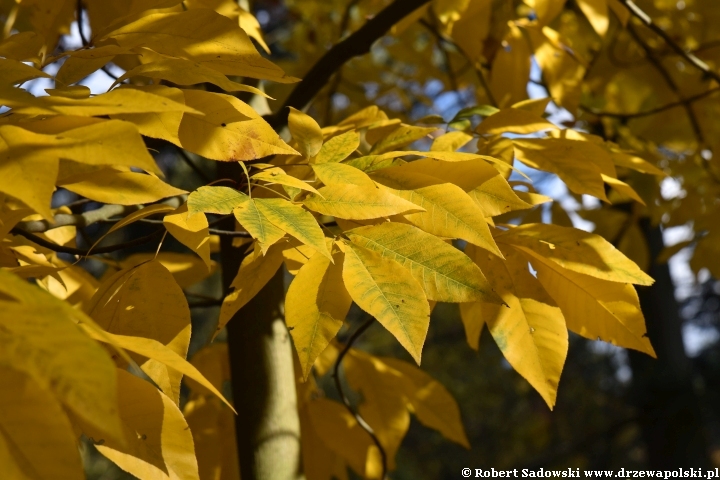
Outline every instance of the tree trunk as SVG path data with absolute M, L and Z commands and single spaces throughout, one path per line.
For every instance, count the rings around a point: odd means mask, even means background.
M 691 362 L 684 350 L 678 304 L 674 296 L 674 287 L 667 264 L 659 265 L 653 262 L 664 246 L 660 228 L 651 226 L 645 218 L 641 225 L 650 249 L 652 264 L 649 274 L 657 281 L 652 287 L 639 287 L 638 292 L 641 306 L 646 320 L 648 336 L 657 354 L 657 360 L 635 351 L 628 351 L 633 374 L 632 400 L 638 407 L 642 435 L 647 447 L 648 467 L 655 469 L 664 469 L 682 467 L 709 467 L 708 454 L 703 429 L 699 399 L 694 388 L 694 374 Z
M 234 405 L 238 413 L 236 417 L 236 437 L 242 480 L 294 480 L 302 478 L 300 458 L 300 429 L 298 416 L 291 342 L 281 311 L 284 294 L 283 274 L 281 269 L 258 295 L 237 313 L 228 324 L 228 340 Z M 223 236 L 221 240 L 223 287 L 226 292 L 237 272 L 241 261 L 243 248 L 232 248 L 232 237 Z M 242 173 L 236 164 L 219 163 L 218 168 L 218 178 L 239 178 Z M 223 228 L 232 229 L 235 222 L 231 217 Z

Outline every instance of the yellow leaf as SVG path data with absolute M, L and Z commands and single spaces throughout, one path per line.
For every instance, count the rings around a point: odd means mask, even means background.
M 183 90 L 186 104 L 203 114 L 185 113 L 179 127 L 178 135 L 181 146 L 187 150 L 210 159 L 224 161 L 250 160 L 277 154 L 294 155 L 299 153 L 287 145 L 261 117 L 249 106 L 233 96 L 196 90 Z
M 408 190 L 392 190 L 395 194 L 423 208 L 425 212 L 404 214 L 405 220 L 427 232 L 434 235 L 449 238 L 460 238 L 488 250 L 502 258 L 501 254 L 491 235 L 482 210 L 462 189 L 452 184 L 446 183 Z
M 236 441 L 235 422 L 233 413 L 213 399 L 205 397 L 198 397 L 187 402 L 183 412 L 193 437 L 200 479 L 222 479 L 235 480 L 240 478 Z
M 431 147 L 431 151 L 447 151 L 452 152 L 464 146 L 474 138 L 473 136 L 461 131 L 452 131 L 435 138 Z
M 345 460 L 356 473 L 364 477 L 380 480 L 380 476 L 368 476 L 366 470 L 372 472 L 380 469 L 381 462 L 380 455 L 367 432 L 360 426 L 354 416 L 341 404 L 335 401 L 322 397 L 310 401 L 306 404 L 307 414 L 314 431 L 326 447 Z
M 319 152 L 311 162 L 316 164 L 340 162 L 345 159 L 358 149 L 360 141 L 358 133 L 354 131 L 350 131 L 334 137 L 325 142 Z
M 611 155 L 613 160 L 616 165 L 644 173 L 665 177 L 667 174 L 639 156 L 626 152 L 611 150 Z
M 506 108 L 484 119 L 479 125 L 476 131 L 481 134 L 493 134 L 510 133 L 527 134 L 550 129 L 557 129 L 558 127 L 542 117 L 528 110 L 515 108 Z
M 306 380 L 315 361 L 341 328 L 350 308 L 352 301 L 342 282 L 342 252 L 334 255 L 334 266 L 328 258 L 321 255 L 313 255 L 307 263 L 300 269 L 289 287 L 285 301 L 286 321 L 290 331 L 300 363 L 303 377 Z
M 133 53 L 130 49 L 120 47 L 116 45 L 108 45 L 100 47 L 66 52 L 68 56 L 60 67 L 56 75 L 56 82 L 65 85 L 70 85 L 83 79 L 113 60 L 117 55 Z
M 606 152 L 600 147 L 589 142 L 549 138 L 547 139 L 519 139 L 514 141 L 516 158 L 531 167 L 557 174 L 565 183 L 570 190 L 578 194 L 589 194 L 607 202 L 601 168 L 590 158 L 586 161 L 580 163 L 577 159 L 597 154 L 601 155 Z
M 321 129 L 315 120 L 306 114 L 290 106 L 290 111 L 288 121 L 288 127 L 293 138 L 297 142 L 299 151 L 303 156 L 308 158 L 315 157 L 323 146 L 323 137 Z
M 548 105 L 552 99 L 548 97 L 544 98 L 537 98 L 524 100 L 512 105 L 511 108 L 516 109 L 521 109 L 526 110 L 540 117 L 544 114 L 546 110 Z
M 119 262 L 119 266 L 123 269 L 127 269 L 155 259 L 171 273 L 178 285 L 182 288 L 186 288 L 202 281 L 209 276 L 215 271 L 217 264 L 213 261 L 210 272 L 202 260 L 195 255 L 171 252 L 159 252 L 157 256 L 153 253 L 140 253 L 131 255 Z
M 566 0 L 525 0 L 525 3 L 530 6 L 534 10 L 539 22 L 544 25 L 550 23 L 562 10 Z
M 50 391 L 39 386 L 29 375 L 0 364 L 0 460 L 4 478 L 16 480 L 52 478 L 59 478 L 71 480 L 83 480 L 85 477 L 73 430 L 67 416 Z
M 46 135 L 28 131 L 12 125 L 0 125 L 0 179 L 0 190 L 17 198 L 46 218 L 51 218 L 50 201 L 55 181 L 58 174 L 58 162 L 60 157 L 91 165 L 96 165 L 105 162 L 109 164 L 136 166 L 155 173 L 161 172 L 147 151 L 143 142 L 135 127 L 128 123 L 114 120 L 110 120 L 54 134 Z
M 290 274 L 296 275 L 300 268 L 307 263 L 312 256 L 316 253 L 315 249 L 307 245 L 299 245 L 294 247 L 283 250 L 284 263 Z
M 101 444 L 96 444 L 97 450 L 127 472 L 139 478 L 190 480 L 199 480 L 198 469 L 191 432 L 181 412 L 172 400 L 149 383 L 127 372 L 117 369 L 119 391 L 120 413 L 125 434 L 128 440 L 127 445 L 121 445 L 109 439 Z M 91 432 L 84 432 L 97 442 L 102 439 L 94 436 Z
M 20 61 L 29 60 L 39 60 L 39 55 L 44 43 L 43 38 L 35 32 L 30 31 L 26 31 L 11 35 L 0 42 L 0 56 Z
M 483 306 L 482 302 L 473 302 L 469 303 L 460 303 L 460 313 L 466 335 L 466 339 L 469 346 L 476 351 L 479 349 L 479 341 L 485 322 L 482 314 Z
M 5 141 L 11 157 L 20 157 L 16 160 L 37 156 L 56 157 L 89 165 L 107 165 L 137 167 L 156 174 L 163 175 L 148 152 L 136 128 L 132 124 L 117 120 L 108 120 L 54 134 L 44 134 L 36 133 L 11 125 L 0 126 L 0 137 Z
M 527 248 L 546 259 L 555 263 L 563 268 L 604 280 L 623 283 L 632 283 L 640 285 L 651 285 L 655 281 L 646 274 L 642 270 L 607 241 L 600 236 L 577 229 L 549 224 L 526 224 L 509 230 L 495 237 L 500 242 Z
M 424 289 L 428 299 L 437 301 L 457 303 L 482 300 L 497 303 L 503 303 L 492 290 L 485 277 L 478 267 L 462 252 L 436 237 L 410 225 L 388 222 L 375 226 L 361 227 L 345 232 L 349 239 L 354 243 L 395 261 L 407 268 Z
M 419 365 L 423 346 L 427 333 L 430 317 L 429 305 L 422 287 L 404 267 L 395 261 L 358 245 L 344 243 L 345 257 L 343 268 L 343 279 L 346 287 L 352 298 L 358 306 L 376 318 L 386 329 L 392 333 Z
M 7 85 L 12 85 L 25 82 L 29 80 L 41 77 L 48 78 L 52 78 L 47 73 L 19 61 L 0 58 L 0 84 Z
M 166 215 L 163 220 L 163 224 L 169 233 L 180 242 L 198 254 L 205 263 L 209 269 L 211 265 L 210 254 L 210 240 L 208 223 L 207 218 L 203 215 L 196 215 L 192 216 L 188 213 L 187 204 L 183 204 L 171 214 Z
M 423 210 L 417 205 L 395 195 L 388 189 L 376 187 L 368 187 L 352 185 L 331 185 L 320 188 L 319 193 L 322 197 L 315 195 L 308 196 L 303 202 L 306 207 L 321 214 L 347 219 L 359 220 L 384 217 L 414 210 Z
M 157 13 L 144 16 L 135 21 L 104 35 L 95 42 L 99 45 L 113 41 L 122 47 L 131 48 L 141 46 L 169 56 L 189 59 L 227 75 L 234 75 L 269 80 L 284 83 L 291 83 L 298 80 L 288 76 L 276 65 L 260 56 L 245 32 L 239 27 L 238 23 L 209 9 L 193 9 L 185 12 L 173 13 Z
M 4 347 L 0 351 L 0 365 L 11 366 L 26 373 L 43 388 L 51 391 L 68 408 L 109 435 L 122 441 L 117 411 L 116 386 L 112 372 L 115 368 L 107 352 L 80 330 L 66 312 L 59 311 L 57 304 L 47 301 L 38 295 L 31 294 L 30 303 L 3 302 L 0 306 L 4 314 L 0 318 L 0 341 Z M 14 276 L 6 271 L 2 276 Z
M 238 22 L 240 27 L 265 50 L 268 55 L 272 52 L 263 38 L 261 26 L 256 18 L 252 13 L 248 12 L 241 8 L 238 8 Z
M 568 329 L 586 338 L 602 340 L 622 347 L 635 349 L 656 358 L 655 353 L 646 334 L 646 329 L 637 294 L 631 284 L 610 282 L 574 272 L 561 267 L 556 263 L 541 256 L 526 247 L 517 247 L 530 261 L 537 272 L 538 280 L 559 306 L 566 320 Z
M 253 175 L 251 178 L 261 180 L 268 182 L 287 186 L 314 193 L 318 193 L 316 189 L 303 180 L 287 174 L 280 168 L 276 167 L 273 167 Z
M 122 82 L 126 79 L 138 76 L 166 80 L 178 85 L 194 85 L 204 83 L 211 83 L 228 92 L 242 91 L 265 97 L 268 96 L 257 88 L 232 81 L 218 71 L 189 60 L 158 55 L 152 55 L 153 52 L 142 49 L 143 55 L 149 63 L 142 64 L 126 72 L 114 82 L 113 86 Z
M 51 113 L 67 115 L 90 116 L 147 113 L 182 112 L 199 114 L 200 112 L 177 102 L 145 91 L 133 88 L 118 88 L 109 92 L 89 98 L 80 99 L 57 96 L 38 97 L 39 106 L 32 105 L 12 109 L 16 113 L 34 115 Z M 108 134 L 108 139 L 112 138 Z
M 639 195 L 630 185 L 615 178 L 603 174 L 602 177 L 603 181 L 609 185 L 624 198 L 629 198 L 636 201 L 642 205 L 646 205 L 642 198 Z
M 111 169 L 107 169 L 96 172 L 69 177 L 56 183 L 60 186 L 79 195 L 99 202 L 111 204 L 131 205 L 155 202 L 164 198 L 183 194 L 188 192 L 169 185 L 154 176 L 132 172 L 120 172 Z
M 180 125 L 184 115 L 183 111 L 167 111 L 165 112 L 133 113 L 131 114 L 118 114 L 112 115 L 112 118 L 128 121 L 136 125 L 141 134 L 149 137 L 162 139 L 179 146 L 181 143 L 178 137 Z M 173 102 L 183 105 L 185 104 L 185 98 L 182 90 L 161 85 L 149 85 L 141 87 L 135 86 L 123 86 L 119 89 L 128 90 L 133 90 L 145 92 L 169 99 Z
M 363 187 L 375 188 L 375 184 L 366 173 L 359 169 L 349 165 L 341 163 L 316 163 L 311 166 L 318 179 L 326 185 L 355 185 Z
M 99 341 L 107 343 L 121 349 L 136 353 L 142 356 L 156 361 L 174 369 L 199 383 L 209 390 L 229 407 L 235 411 L 232 406 L 212 384 L 191 364 L 164 345 L 156 340 L 148 338 L 117 335 L 105 332 L 92 330 L 85 325 L 81 325 L 87 334 Z
M 265 254 L 271 246 L 284 237 L 285 231 L 269 220 L 259 206 L 259 201 L 255 199 L 250 199 L 244 203 L 234 208 L 233 213 L 239 224 L 257 240 L 263 254 Z
M 234 280 L 231 285 L 232 292 L 226 296 L 221 307 L 220 315 L 215 335 L 224 327 L 237 311 L 250 301 L 275 274 L 282 264 L 283 259 L 281 246 L 277 245 L 267 250 L 266 255 L 260 255 L 260 249 L 256 247 L 255 252 L 245 257 Z
M 44 89 L 48 94 L 52 96 L 58 96 L 70 98 L 88 98 L 91 94 L 91 90 L 85 86 L 79 85 L 77 86 L 72 86 L 60 88 L 50 89 Z
M 21 208 L 12 210 L 0 211 L 0 239 L 5 238 L 10 231 L 19 221 L 33 213 L 31 209 Z
M 407 125 L 402 125 L 386 137 L 374 145 L 370 153 L 373 154 L 380 154 L 401 148 L 406 146 L 417 140 L 422 138 L 437 130 L 437 128 L 431 127 L 418 127 Z
M 609 24 L 608 7 L 607 0 L 578 0 L 578 6 L 589 21 L 595 31 L 603 38 L 607 32 Z
M 149 205 L 139 210 L 128 215 L 113 225 L 103 237 L 123 227 L 143 218 L 157 214 L 169 212 L 175 210 L 174 208 L 169 205 L 159 204 Z
M 406 380 L 400 372 L 385 365 L 380 360 L 358 351 L 351 349 L 343 360 L 343 371 L 350 387 L 361 395 L 363 400 L 359 407 L 359 413 L 372 428 L 386 452 L 388 469 L 392 471 L 395 467 L 395 456 L 410 425 L 410 415 L 403 395 L 398 391 L 398 386 Z
M 100 286 L 90 303 L 88 312 L 103 329 L 114 334 L 138 336 L 157 340 L 182 357 L 186 358 L 191 334 L 190 312 L 183 292 L 167 269 L 158 262 L 152 260 L 138 266 L 134 266 L 116 273 Z M 141 367 L 148 375 L 175 403 L 179 403 L 181 373 L 151 359 Z
M 440 432 L 444 437 L 469 449 L 470 445 L 462 424 L 459 408 L 456 401 L 445 387 L 422 370 L 407 362 L 393 358 L 384 357 L 380 360 L 389 367 L 403 374 L 405 382 L 398 382 L 399 386 L 406 387 L 410 384 L 412 388 L 404 390 L 404 392 L 417 419 L 424 425 Z
M 508 23 L 509 28 L 493 61 L 490 73 L 489 86 L 499 107 L 505 107 L 527 98 L 527 85 L 530 77 L 531 61 L 531 52 L 528 43 L 519 27 L 512 21 Z M 496 115 L 505 116 L 503 110 Z M 485 119 L 480 125 L 482 125 L 489 120 Z M 503 127 L 508 123 L 503 123 Z
M 552 410 L 555 405 L 558 385 L 568 349 L 568 335 L 563 314 L 558 306 L 529 271 L 526 259 L 513 249 L 503 247 L 504 261 L 492 257 L 469 244 L 465 251 L 485 272 L 492 272 L 491 283 L 497 293 L 501 295 L 507 306 L 501 306 L 482 304 L 477 313 L 481 314 L 499 348 L 510 365 L 534 387 Z
M 203 186 L 190 193 L 187 203 L 189 215 L 192 216 L 200 212 L 227 215 L 232 213 L 233 209 L 249 200 L 247 195 L 234 189 L 227 187 Z
M 261 215 L 274 225 L 301 241 L 303 243 L 311 246 L 328 258 L 332 258 L 326 244 L 324 234 L 314 216 L 309 212 L 298 205 L 293 204 L 283 199 L 263 199 L 253 200 L 256 206 Z

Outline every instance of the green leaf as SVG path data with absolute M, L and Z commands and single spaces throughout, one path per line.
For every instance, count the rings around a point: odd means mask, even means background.
M 334 137 L 325 142 L 319 152 L 311 162 L 316 164 L 340 162 L 345 159 L 355 151 L 359 146 L 360 141 L 359 136 L 356 131 L 350 131 Z
M 245 194 L 229 187 L 202 186 L 189 194 L 187 203 L 189 215 L 192 216 L 200 212 L 226 215 L 231 214 L 236 207 L 248 201 L 249 197 Z
M 345 232 L 352 242 L 396 261 L 408 269 L 414 277 L 423 287 L 428 299 L 437 301 L 457 303 L 475 301 L 483 301 L 501 304 L 502 300 L 493 291 L 480 269 L 465 254 L 442 240 L 411 225 L 387 222 L 376 226 L 361 227 Z
M 374 186 L 339 185 L 324 186 L 319 191 L 322 197 L 314 195 L 307 197 L 303 202 L 306 207 L 321 214 L 347 219 L 369 219 L 389 216 L 410 211 L 424 210 L 417 205 L 395 195 L 388 189 Z
M 327 258 L 331 258 L 330 253 L 327 248 L 324 234 L 317 221 L 312 214 L 298 205 L 295 205 L 283 199 L 255 199 L 254 201 L 260 214 L 274 225 L 306 244 L 311 246 Z
M 285 231 L 277 226 L 267 218 L 256 199 L 250 199 L 237 207 L 232 211 L 235 217 L 242 227 L 246 229 L 258 242 L 264 255 L 271 246 L 279 240 L 285 235 Z
M 352 298 L 358 306 L 373 316 L 391 333 L 420 365 L 422 349 L 428 331 L 430 316 L 430 310 L 423 288 L 403 266 L 391 259 L 360 246 L 344 243 L 345 257 L 343 268 L 343 278 L 346 287 Z

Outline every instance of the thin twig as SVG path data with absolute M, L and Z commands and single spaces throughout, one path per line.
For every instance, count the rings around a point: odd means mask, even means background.
M 188 305 L 190 309 L 197 308 L 203 308 L 214 307 L 222 305 L 223 301 L 222 299 L 214 299 L 210 300 L 206 300 L 195 302 L 189 303 Z
M 626 119 L 638 118 L 653 115 L 674 108 L 682 106 L 687 103 L 692 103 L 720 91 L 720 87 L 716 87 L 696 95 L 688 97 L 681 101 L 673 102 L 645 111 L 633 113 L 625 113 L 601 111 L 597 111 L 585 106 L 580 105 L 583 110 L 593 115 L 619 118 Z
M 249 232 L 241 231 L 236 231 L 208 228 L 209 233 L 212 234 L 239 237 L 249 237 L 251 236 Z M 158 224 L 162 225 L 164 222 L 163 220 L 143 218 L 142 219 L 135 220 L 139 223 Z M 106 223 L 116 223 L 123 219 L 121 218 L 117 219 L 112 219 L 102 220 L 99 222 Z
M 339 376 L 339 368 L 344 357 L 349 351 L 356 340 L 371 326 L 374 321 L 374 317 L 371 317 L 366 321 L 351 335 L 342 351 L 339 354 L 335 362 L 332 376 L 334 380 L 336 388 L 346 409 L 351 413 L 358 423 L 368 434 L 380 452 L 382 463 L 382 474 L 381 479 L 385 479 L 387 470 L 387 455 L 377 436 L 371 426 L 365 421 L 361 415 L 354 410 L 342 387 Z
M 456 77 L 451 65 L 450 56 L 446 46 L 447 44 L 455 46 L 454 43 L 443 37 L 434 25 L 432 25 L 422 18 L 419 22 L 435 37 L 438 48 L 442 54 L 450 85 L 452 90 L 456 92 L 459 90 Z
M 11 231 L 12 234 L 19 235 L 24 237 L 34 243 L 53 251 L 60 253 L 65 253 L 75 255 L 86 256 L 90 253 L 90 249 L 81 249 L 59 245 L 46 240 L 20 228 L 15 227 Z M 109 246 L 96 248 L 92 249 L 92 253 L 97 254 L 108 253 L 148 243 L 163 233 L 166 229 L 162 228 L 148 235 L 131 240 L 127 242 Z
M 628 10 L 644 24 L 664 40 L 668 46 L 681 56 L 686 59 L 689 63 L 709 77 L 720 83 L 720 74 L 712 70 L 706 63 L 691 52 L 685 50 L 679 45 L 661 28 L 653 22 L 652 18 L 631 0 L 619 0 Z
M 181 159 L 202 179 L 206 184 L 211 182 L 212 180 L 194 163 L 185 150 L 179 147 L 176 147 L 178 153 Z
M 697 118 L 691 104 L 686 101 L 679 87 L 662 64 L 660 60 L 656 57 L 654 52 L 642 39 L 631 25 L 628 25 L 628 31 L 635 41 L 644 51 L 648 60 L 663 78 L 670 89 L 677 95 L 685 109 L 695 136 L 700 144 L 705 143 L 705 139 Z

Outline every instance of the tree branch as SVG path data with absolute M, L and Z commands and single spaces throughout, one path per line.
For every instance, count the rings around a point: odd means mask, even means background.
M 59 253 L 65 253 L 75 255 L 86 256 L 91 253 L 97 254 L 108 253 L 148 243 L 159 236 L 166 230 L 163 227 L 148 235 L 136 238 L 127 242 L 109 246 L 90 249 L 81 249 L 59 245 L 46 240 L 20 228 L 14 227 L 10 233 L 22 236 L 36 244 Z
M 686 51 L 671 38 L 664 30 L 654 23 L 650 16 L 634 3 L 633 0 L 619 0 L 629 11 L 645 25 L 658 35 L 677 53 L 684 58 L 696 68 L 720 84 L 720 74 L 712 70 L 706 63 L 691 52 Z
M 98 209 L 85 212 L 81 214 L 58 214 L 54 216 L 54 223 L 45 220 L 21 222 L 16 225 L 16 227 L 26 232 L 33 233 L 41 233 L 46 231 L 64 226 L 73 225 L 82 228 L 98 222 L 104 221 L 117 216 L 125 216 L 141 209 L 144 205 L 129 205 L 131 206 L 108 204 Z M 162 203 L 177 208 L 181 202 L 181 197 L 172 197 L 160 203 Z
M 281 108 L 274 114 L 265 120 L 277 131 L 287 124 L 289 106 L 302 110 L 327 83 L 330 78 L 341 66 L 354 57 L 363 55 L 369 52 L 373 43 L 384 35 L 393 25 L 418 8 L 429 2 L 429 0 L 396 0 L 366 23 L 358 30 L 332 47 L 309 71 L 291 93 Z
M 361 427 L 367 432 L 378 449 L 380 453 L 382 462 L 382 475 L 380 478 L 385 480 L 387 471 L 387 455 L 384 449 L 371 426 L 367 423 L 361 415 L 354 410 L 342 387 L 339 376 L 339 368 L 344 357 L 349 351 L 356 340 L 371 326 L 374 321 L 374 317 L 371 317 L 366 321 L 351 335 L 342 351 L 339 354 L 335 362 L 332 376 L 334 380 L 336 388 L 346 409 L 351 413 Z

